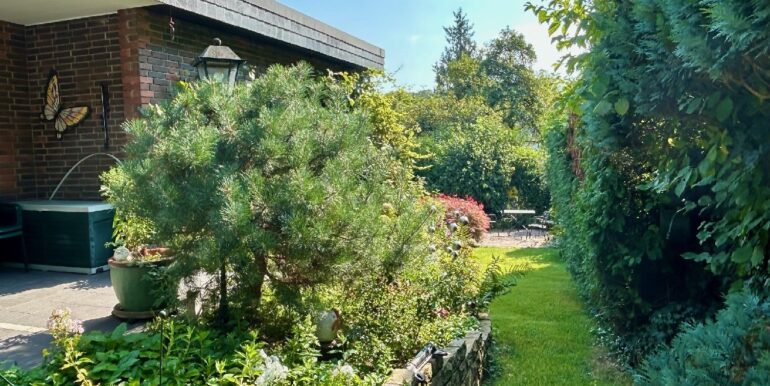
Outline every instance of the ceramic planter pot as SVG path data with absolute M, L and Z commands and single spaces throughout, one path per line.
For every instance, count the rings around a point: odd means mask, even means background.
M 110 276 L 113 289 L 120 304 L 115 308 L 126 313 L 135 313 L 140 316 L 146 316 L 142 314 L 150 314 L 145 317 L 151 317 L 154 311 L 153 306 L 157 295 L 153 292 L 154 288 L 148 281 L 149 274 L 152 269 L 169 265 L 173 262 L 173 258 L 165 258 L 160 260 L 138 264 L 126 262 L 119 262 L 112 259 L 109 260 L 110 270 Z

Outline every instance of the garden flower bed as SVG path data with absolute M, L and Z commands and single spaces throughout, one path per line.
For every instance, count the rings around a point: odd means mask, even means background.
M 105 384 L 150 385 L 205 384 L 228 385 L 380 385 L 394 368 L 404 364 L 429 341 L 442 348 L 480 325 L 474 316 L 488 307 L 490 299 L 510 286 L 493 267 L 482 274 L 471 254 L 470 239 L 482 214 L 456 207 L 448 215 L 441 201 L 431 198 L 392 142 L 402 140 L 374 129 L 379 116 L 389 110 L 353 102 L 362 80 L 345 76 L 316 78 L 308 65 L 271 67 L 261 78 L 231 87 L 209 82 L 182 85 L 172 101 L 146 109 L 144 118 L 124 125 L 131 138 L 124 162 L 103 175 L 103 194 L 116 210 L 115 259 L 125 265 L 151 263 L 165 251 L 174 255 L 125 286 L 152 288 L 155 304 L 142 306 L 152 313 L 164 309 L 170 317 L 154 320 L 144 332 L 125 334 L 125 325 L 108 334 L 68 329 L 54 333 L 54 345 L 41 366 L 28 371 L 13 368 L 2 373 L 11 383 L 28 385 Z M 196 297 L 203 307 L 197 316 L 183 310 Z M 176 294 L 181 282 L 188 291 L 184 301 Z M 69 325 L 64 315 L 56 314 L 62 325 Z

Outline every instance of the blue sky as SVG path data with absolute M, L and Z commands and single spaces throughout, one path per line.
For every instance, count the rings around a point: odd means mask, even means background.
M 445 45 L 445 38 L 442 26 L 450 25 L 453 19 L 452 12 L 461 6 L 474 25 L 475 37 L 478 42 L 487 42 L 496 36 L 499 31 L 507 25 L 523 34 L 534 47 L 538 55 L 537 69 L 551 70 L 551 64 L 561 56 L 551 45 L 545 27 L 538 24 L 535 16 L 524 10 L 525 0 L 335 0 L 278 0 L 286 5 L 385 49 L 386 70 L 394 74 L 399 85 L 415 90 L 434 87 L 432 66 L 438 59 Z

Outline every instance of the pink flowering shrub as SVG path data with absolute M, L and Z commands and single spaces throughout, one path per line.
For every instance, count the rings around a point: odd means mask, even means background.
M 434 197 L 443 203 L 445 210 L 445 221 L 449 224 L 454 223 L 460 225 L 464 224 L 468 226 L 468 232 L 476 241 L 480 241 L 484 233 L 490 229 L 490 219 L 484 211 L 484 206 L 469 196 L 463 198 L 442 194 L 440 194 Z

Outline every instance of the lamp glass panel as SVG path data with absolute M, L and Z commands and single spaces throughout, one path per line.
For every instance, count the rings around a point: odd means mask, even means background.
M 221 83 L 228 83 L 230 75 L 230 66 L 228 63 L 216 62 L 209 62 L 206 63 L 208 79 L 209 80 Z

